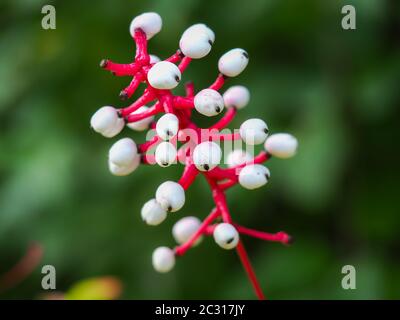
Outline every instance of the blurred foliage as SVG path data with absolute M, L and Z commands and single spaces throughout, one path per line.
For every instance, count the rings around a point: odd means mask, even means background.
M 297 239 L 292 248 L 245 238 L 251 259 L 269 298 L 336 299 L 399 298 L 400 280 L 398 183 L 400 179 L 398 141 L 400 53 L 399 46 L 399 1 L 361 0 L 339 1 L 299 0 L 204 1 L 194 0 L 104 1 L 82 1 L 2 0 L 0 7 L 0 274 L 10 269 L 23 254 L 29 241 L 38 241 L 44 248 L 43 264 L 53 264 L 57 270 L 57 291 L 64 291 L 81 279 L 107 274 L 119 277 L 124 287 L 122 298 L 131 299 L 161 298 L 255 298 L 235 253 L 221 250 L 209 239 L 180 260 L 173 272 L 166 275 L 155 274 L 151 266 L 151 252 L 159 245 L 173 245 L 170 226 L 183 215 L 206 216 L 213 205 L 206 183 L 200 179 L 190 189 L 184 209 L 156 228 L 147 227 L 141 221 L 139 213 L 143 203 L 152 197 L 157 186 L 164 180 L 178 178 L 182 168 L 142 167 L 131 176 L 119 178 L 110 175 L 106 166 L 107 150 L 117 138 L 107 140 L 91 131 L 88 124 L 90 117 L 101 105 L 123 106 L 117 96 L 129 79 L 112 77 L 98 67 L 98 62 L 105 57 L 122 62 L 131 61 L 135 47 L 127 31 L 131 17 L 145 11 L 157 11 L 163 18 L 164 28 L 150 43 L 150 51 L 164 58 L 176 50 L 180 34 L 190 24 L 203 21 L 215 30 L 217 38 L 213 50 L 209 56 L 192 64 L 183 80 L 194 79 L 197 88 L 204 87 L 215 79 L 218 56 L 232 47 L 244 47 L 250 53 L 250 64 L 244 73 L 228 84 L 245 84 L 252 92 L 252 102 L 234 121 L 235 128 L 248 117 L 266 118 L 272 132 L 289 131 L 300 139 L 299 155 L 289 161 L 271 160 L 272 179 L 266 188 L 252 192 L 241 189 L 231 190 L 228 196 L 233 216 L 242 224 L 271 231 L 286 230 Z M 0 294 L 0 298 L 35 298 L 44 291 L 40 288 L 41 275 L 39 268 L 20 285 Z M 344 31 L 341 27 L 341 6 L 352 3 L 357 9 L 357 31 Z M 41 30 L 41 6 L 54 3 L 57 11 L 57 30 Z M 341 290 L 341 267 L 346 264 L 355 265 L 357 272 L 357 290 Z M 122 133 L 142 142 L 145 136 L 127 130 Z

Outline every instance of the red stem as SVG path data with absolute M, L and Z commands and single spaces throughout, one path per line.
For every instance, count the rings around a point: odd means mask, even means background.
M 161 104 L 159 103 L 157 103 L 157 104 L 150 108 L 144 111 L 139 113 L 131 114 L 126 117 L 126 121 L 129 123 L 136 122 L 144 119 L 154 115 L 161 112 L 162 110 Z
M 136 29 L 134 35 L 134 39 L 136 43 L 136 52 L 135 61 L 140 64 L 142 65 L 149 64 L 150 58 L 147 51 L 147 37 L 145 33 L 140 29 Z
M 120 110 L 121 116 L 125 117 L 126 116 L 135 111 L 139 108 L 150 102 L 156 98 L 154 94 L 154 93 L 149 90 L 146 89 L 143 95 L 139 98 L 132 104 L 129 106 Z
M 210 214 L 205 218 L 199 228 L 191 237 L 187 242 L 179 246 L 175 247 L 174 251 L 176 256 L 181 256 L 185 254 L 187 250 L 189 250 L 200 236 L 202 235 L 207 228 L 207 226 L 211 224 L 219 215 L 219 212 L 217 208 L 214 208 Z
M 283 244 L 290 244 L 292 240 L 292 238 L 286 233 L 285 232 L 269 233 L 256 230 L 247 228 L 237 224 L 233 224 L 239 233 L 243 234 L 266 241 L 279 242 Z
M 117 76 L 133 76 L 139 71 L 140 67 L 138 64 L 134 63 L 127 64 L 123 64 L 115 63 L 107 59 L 103 59 L 100 64 L 100 66 L 104 69 L 109 71 L 113 73 Z
M 177 108 L 187 109 L 191 109 L 194 108 L 193 97 L 187 97 L 175 96 L 173 99 L 174 106 Z
M 246 272 L 256 294 L 259 300 L 264 300 L 266 299 L 254 271 L 244 246 L 241 241 L 239 241 L 236 250 L 238 254 L 244 268 Z
M 227 126 L 229 125 L 229 124 L 234 118 L 237 113 L 237 110 L 234 108 L 229 108 L 228 110 L 220 120 L 209 128 L 212 129 L 216 129 L 221 130 Z
M 178 182 L 185 190 L 191 185 L 199 172 L 193 163 L 188 165 L 186 165 L 183 173 L 181 178 Z
M 165 60 L 166 61 L 174 63 L 179 62 L 184 56 L 180 50 L 177 50 L 176 53 L 175 53 L 170 57 Z
M 140 145 L 139 146 L 138 148 L 140 153 L 143 153 L 150 149 L 153 146 L 163 140 L 157 135 L 155 135 L 150 141 L 146 141 L 146 142 Z
M 180 63 L 178 67 L 182 74 L 184 72 L 189 65 L 192 59 L 188 57 L 184 57 Z
M 225 82 L 226 77 L 224 75 L 220 74 L 219 74 L 215 81 L 209 88 L 214 90 L 218 90 L 221 89 Z

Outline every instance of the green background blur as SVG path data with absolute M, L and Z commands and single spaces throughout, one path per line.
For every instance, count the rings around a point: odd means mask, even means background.
M 200 179 L 188 190 L 185 207 L 158 227 L 148 227 L 140 220 L 140 207 L 153 195 L 160 182 L 179 179 L 182 167 L 142 167 L 129 177 L 114 177 L 107 170 L 107 150 L 118 137 L 106 139 L 89 129 L 89 118 L 102 105 L 125 106 L 118 98 L 119 91 L 129 83 L 129 78 L 117 78 L 99 68 L 98 63 L 103 57 L 119 62 L 131 62 L 135 48 L 127 29 L 133 16 L 146 11 L 156 11 L 163 17 L 163 30 L 150 41 L 149 52 L 165 58 L 176 50 L 181 32 L 191 24 L 203 21 L 216 32 L 216 41 L 212 51 L 206 58 L 193 62 L 183 80 L 193 79 L 198 89 L 210 84 L 217 74 L 216 66 L 219 56 L 230 48 L 243 47 L 250 53 L 250 63 L 245 72 L 228 83 L 246 85 L 252 93 L 251 105 L 240 112 L 233 126 L 237 128 L 244 119 L 260 117 L 266 120 L 272 132 L 286 131 L 296 135 L 300 144 L 298 155 L 289 161 L 274 159 L 268 164 L 273 177 L 267 187 L 251 192 L 238 187 L 230 191 L 228 197 L 233 216 L 241 224 L 272 232 L 284 230 L 296 237 L 295 245 L 289 247 L 247 238 L 244 241 L 267 296 L 274 299 L 367 299 L 400 297 L 399 115 L 400 49 L 399 2 L 378 0 L 339 1 L 305 0 L 162 1 L 49 1 L 1 0 L 0 5 L 0 275 L 10 269 L 24 254 L 29 243 L 38 242 L 43 246 L 44 256 L 40 264 L 27 279 L 0 294 L 0 298 L 36 298 L 42 295 L 40 265 L 51 264 L 57 268 L 57 291 L 65 291 L 78 281 L 95 276 L 112 275 L 120 279 L 124 287 L 122 298 L 133 299 L 167 298 L 251 299 L 255 297 L 235 253 L 221 250 L 209 239 L 180 259 L 173 271 L 165 275 L 156 274 L 151 267 L 151 253 L 156 246 L 174 244 L 170 230 L 176 220 L 185 215 L 206 216 L 213 206 L 209 190 L 204 180 Z M 54 3 L 57 11 L 57 30 L 41 30 L 41 6 Z M 353 4 L 357 11 L 357 30 L 345 31 L 341 28 L 341 9 L 344 4 Z M 357 290 L 341 289 L 341 267 L 347 264 L 354 265 L 357 271 Z M 130 136 L 140 143 L 145 135 L 125 129 L 121 136 Z

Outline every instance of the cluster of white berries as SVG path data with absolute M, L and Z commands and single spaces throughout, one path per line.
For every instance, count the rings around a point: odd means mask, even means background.
M 150 200 L 144 204 L 141 210 L 141 216 L 144 222 L 148 224 L 153 226 L 158 225 L 163 222 L 166 218 L 168 212 L 175 212 L 182 208 L 185 202 L 185 194 L 184 190 L 181 185 L 175 182 L 171 181 L 166 181 L 160 185 L 156 191 L 155 198 Z
M 280 158 L 288 158 L 296 154 L 297 140 L 292 135 L 284 133 L 269 135 L 267 123 L 260 119 L 249 119 L 242 123 L 239 133 L 242 140 L 248 145 L 259 145 L 264 143 L 264 149 L 270 155 Z M 156 226 L 163 222 L 169 213 L 179 211 L 185 203 L 185 192 L 181 184 L 171 181 L 166 181 L 157 188 L 154 198 L 146 202 L 141 209 L 142 220 L 149 225 Z M 217 116 L 226 108 L 242 109 L 249 103 L 250 93 L 246 87 L 237 85 L 230 88 L 222 95 L 217 91 L 210 88 L 199 91 L 193 98 L 194 110 L 207 117 Z M 132 123 L 127 123 L 118 110 L 111 106 L 104 106 L 93 115 L 90 121 L 92 129 L 109 139 L 120 133 L 126 124 L 131 130 L 145 131 L 154 120 L 154 115 Z M 168 112 L 159 118 L 155 126 L 157 135 L 162 141 L 157 145 L 154 156 L 156 163 L 165 168 L 176 162 L 178 154 L 176 147 L 171 141 L 179 133 L 180 125 L 177 115 Z M 247 151 L 236 149 L 227 156 L 227 167 L 241 166 L 237 180 L 241 186 L 250 190 L 258 188 L 266 184 L 270 177 L 270 171 L 264 165 L 251 163 L 253 158 Z M 215 33 L 206 24 L 195 24 L 185 30 L 180 39 L 179 47 L 183 56 L 193 59 L 204 58 L 210 51 L 215 41 Z M 111 173 L 118 176 L 128 175 L 139 166 L 141 159 L 137 146 L 131 138 L 122 138 L 113 144 L 109 151 L 108 164 Z M 147 73 L 148 84 L 155 89 L 170 90 L 178 86 L 182 76 L 180 68 L 170 61 L 161 61 L 156 55 L 150 55 L 150 67 Z M 220 164 L 222 156 L 221 148 L 216 142 L 206 141 L 195 146 L 191 157 L 197 170 L 204 172 L 210 171 Z M 222 55 L 218 62 L 218 69 L 222 78 L 238 76 L 247 66 L 249 59 L 248 53 L 243 49 L 235 48 Z M 133 38 L 139 29 L 150 39 L 162 29 L 162 20 L 158 14 L 150 12 L 139 15 L 132 20 L 129 30 Z M 219 223 L 213 226 L 213 237 L 218 246 L 227 250 L 235 248 L 239 241 L 239 233 L 232 223 Z M 172 234 L 176 242 L 181 245 L 188 241 L 200 228 L 201 222 L 197 217 L 189 216 L 181 219 L 173 225 Z M 165 273 L 171 270 L 175 264 L 175 251 L 167 247 L 159 247 L 153 252 L 152 261 L 155 270 Z M 148 106 L 142 106 L 129 115 L 136 115 L 149 110 Z M 193 245 L 197 245 L 202 239 L 201 235 Z

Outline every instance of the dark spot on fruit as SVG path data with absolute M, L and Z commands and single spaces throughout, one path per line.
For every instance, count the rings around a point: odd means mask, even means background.
M 176 82 L 180 82 L 180 77 L 178 75 L 174 75 L 176 76 L 174 77 L 176 81 Z
M 232 243 L 234 240 L 233 236 L 232 238 L 230 238 L 225 242 L 228 244 Z
M 268 134 L 269 131 L 268 128 L 265 128 L 264 131 L 265 134 Z
M 211 39 L 209 39 L 208 42 L 212 47 L 213 43 Z
M 101 59 L 100 66 L 101 68 L 105 68 L 107 66 L 108 62 L 108 60 L 107 59 L 103 59 L 102 61 Z
M 218 114 L 221 110 L 222 109 L 218 106 L 217 107 L 216 105 L 215 110 Z
M 210 170 L 209 169 L 209 165 L 207 164 L 206 164 L 204 165 L 203 166 L 206 171 Z
M 243 51 L 242 54 L 247 60 L 249 57 L 247 52 L 245 51 Z
M 123 91 L 120 92 L 119 96 L 121 100 L 125 100 L 129 97 L 128 96 L 127 92 L 123 90 Z
M 172 206 L 168 206 L 167 211 L 170 211 L 168 212 L 172 211 Z

